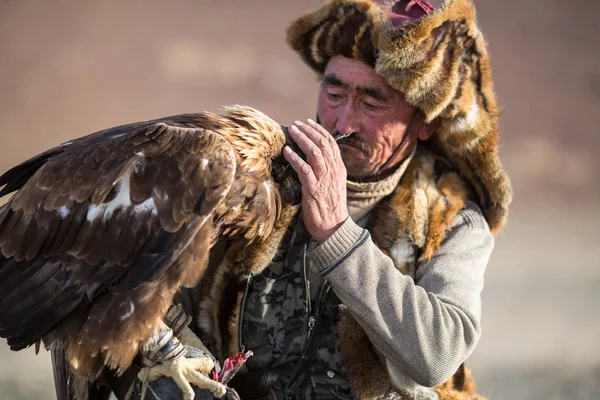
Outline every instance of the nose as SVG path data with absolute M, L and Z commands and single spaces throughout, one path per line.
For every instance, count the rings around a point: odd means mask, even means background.
M 352 102 L 348 101 L 340 107 L 339 106 L 336 124 L 335 128 L 339 134 L 346 135 L 359 131 L 358 126 L 358 121 L 356 113 Z

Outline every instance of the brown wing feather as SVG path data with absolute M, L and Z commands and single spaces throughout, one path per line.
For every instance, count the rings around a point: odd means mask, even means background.
M 230 189 L 237 167 L 232 147 L 217 133 L 199 128 L 188 128 L 165 119 L 109 129 L 62 145 L 13 169 L 0 178 L 6 190 L 18 190 L 11 200 L 0 208 L 0 274 L 9 278 L 0 283 L 0 333 L 14 349 L 23 348 L 44 337 L 47 344 L 66 347 L 67 358 L 83 374 L 96 375 L 98 365 L 106 364 L 119 368 L 127 367 L 137 352 L 139 344 L 150 335 L 180 285 L 195 283 L 201 276 L 211 242 L 214 210 Z M 184 251 L 192 240 L 197 248 L 192 251 Z
M 251 242 L 259 238 L 268 236 L 278 218 L 281 207 L 281 197 L 277 186 L 273 180 L 262 173 L 242 171 L 238 171 L 232 187 L 224 201 L 218 207 L 216 214 L 222 217 L 218 220 L 225 226 L 225 234 L 234 235 L 243 232 L 247 240 Z

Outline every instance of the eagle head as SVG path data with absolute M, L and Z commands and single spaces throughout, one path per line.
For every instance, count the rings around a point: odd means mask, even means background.
M 222 107 L 221 116 L 232 123 L 224 130 L 220 130 L 228 139 L 238 154 L 238 159 L 240 166 L 248 171 L 268 171 L 276 183 L 280 186 L 282 195 L 289 203 L 298 204 L 301 198 L 301 185 L 296 173 L 283 156 L 283 149 L 285 145 L 289 146 L 304 159 L 306 158 L 294 141 L 290 138 L 287 127 L 281 125 L 263 113 L 251 107 L 239 105 Z
M 301 200 L 302 187 L 297 174 L 284 157 L 282 151 L 277 157 L 273 159 L 272 166 L 272 175 L 275 182 L 279 184 L 282 189 L 282 194 L 293 204 L 299 204 Z M 306 157 L 297 144 L 290 138 L 287 127 L 281 126 L 286 138 L 286 145 L 288 146 L 302 158 L 306 161 Z

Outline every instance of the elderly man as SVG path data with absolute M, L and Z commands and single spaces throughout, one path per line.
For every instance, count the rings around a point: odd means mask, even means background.
M 368 0 L 331 0 L 317 10 L 295 21 L 288 30 L 288 43 L 321 78 L 317 108 L 317 121 L 297 121 L 288 131 L 307 157 L 303 159 L 287 147 L 284 155 L 301 179 L 303 194 L 301 207 L 284 210 L 281 222 L 269 240 L 252 248 L 239 249 L 226 245 L 210 264 L 224 273 L 181 296 L 187 312 L 197 318 L 189 325 L 218 360 L 237 353 L 243 344 L 255 354 L 231 383 L 243 399 L 348 398 L 462 399 L 477 398 L 472 380 L 463 364 L 480 339 L 481 291 L 495 233 L 504 226 L 511 188 L 497 157 L 498 115 L 484 40 L 475 23 L 475 12 L 470 0 L 449 0 L 436 10 L 423 0 L 376 3 Z M 179 390 L 160 380 L 151 391 L 157 398 L 177 398 Z M 250 273 L 240 276 L 231 272 L 237 264 Z

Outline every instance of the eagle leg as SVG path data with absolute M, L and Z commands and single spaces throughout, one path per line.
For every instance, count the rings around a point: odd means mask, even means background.
M 138 375 L 138 379 L 142 382 L 141 399 L 144 399 L 146 390 L 148 385 L 153 382 L 164 376 L 172 379 L 182 392 L 184 400 L 193 400 L 195 396 L 194 391 L 190 384 L 197 386 L 198 388 L 210 391 L 216 398 L 220 398 L 226 394 L 227 389 L 225 385 L 211 379 L 209 375 L 215 366 L 213 360 L 208 357 L 192 358 L 185 358 L 181 357 L 152 367 L 146 367 L 142 369 Z
M 177 386 L 182 391 L 184 400 L 193 400 L 195 396 L 191 384 L 208 391 L 218 398 L 222 397 L 227 391 L 225 384 L 208 377 L 220 372 L 219 365 L 202 343 L 187 326 L 189 319 L 180 306 L 172 306 L 156 333 L 146 344 L 142 352 L 142 359 L 145 366 L 139 373 L 137 377 L 141 383 L 141 400 L 144 399 L 149 384 L 163 377 L 171 378 Z M 135 381 L 127 394 L 125 398 L 130 399 L 134 391 Z M 186 341 L 198 347 L 185 346 Z

